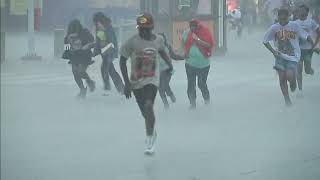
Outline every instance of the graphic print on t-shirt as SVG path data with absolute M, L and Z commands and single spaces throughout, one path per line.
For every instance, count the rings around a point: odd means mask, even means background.
M 290 56 L 294 56 L 294 48 L 290 40 L 294 40 L 296 37 L 296 32 L 292 31 L 285 30 L 281 30 L 276 33 L 276 38 L 278 45 L 278 50 L 281 52 Z
M 135 80 L 134 81 L 138 80 L 142 78 L 153 77 L 155 76 L 156 64 L 156 59 L 157 53 L 156 49 L 152 48 L 144 48 L 146 49 L 142 49 L 135 52 L 136 56 L 136 61 L 135 65 L 134 72 L 132 75 L 131 80 Z

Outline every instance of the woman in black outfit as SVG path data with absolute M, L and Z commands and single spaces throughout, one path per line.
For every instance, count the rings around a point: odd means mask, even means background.
M 72 20 L 68 26 L 67 34 L 64 41 L 67 48 L 66 48 L 62 58 L 66 59 L 70 59 L 69 64 L 73 65 L 72 66 L 72 70 L 75 80 L 77 84 L 80 89 L 80 93 L 78 95 L 79 98 L 86 98 L 87 89 L 84 85 L 82 79 L 85 79 L 90 91 L 93 92 L 95 89 L 95 82 L 91 79 L 86 71 L 89 65 L 93 64 L 92 58 L 92 54 L 91 49 L 94 45 L 94 38 L 90 32 L 82 26 L 79 20 Z

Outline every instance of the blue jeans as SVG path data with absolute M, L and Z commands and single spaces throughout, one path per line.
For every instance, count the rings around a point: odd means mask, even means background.
M 293 70 L 295 73 L 296 75 L 297 71 L 298 63 L 293 61 L 286 60 L 282 58 L 277 58 L 275 61 L 274 69 L 278 71 L 282 71 Z
M 113 64 L 113 58 L 109 56 L 102 56 L 103 61 L 102 62 L 101 68 L 101 72 L 105 90 L 110 90 L 111 88 L 109 77 L 110 75 L 112 79 L 116 88 L 119 93 L 123 93 L 124 89 L 124 84 L 119 74 L 116 70 Z

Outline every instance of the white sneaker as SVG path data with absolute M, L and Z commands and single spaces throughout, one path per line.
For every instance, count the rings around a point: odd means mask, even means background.
M 146 141 L 146 147 L 145 154 L 148 155 L 152 155 L 154 152 L 155 143 L 157 136 L 157 134 L 155 130 L 154 129 L 154 134 L 151 136 L 147 136 Z
M 154 148 L 152 144 L 153 138 L 153 136 L 147 136 L 146 141 L 146 147 L 145 152 L 144 150 L 145 155 L 152 155 L 154 152 Z
M 303 92 L 304 91 L 301 90 L 297 91 L 297 95 L 296 93 L 297 98 L 303 98 L 304 97 Z

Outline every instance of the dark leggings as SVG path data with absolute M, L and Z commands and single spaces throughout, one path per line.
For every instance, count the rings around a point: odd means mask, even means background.
M 123 93 L 124 87 L 124 85 L 121 78 L 119 74 L 116 70 L 113 64 L 113 58 L 112 58 L 108 56 L 102 56 L 103 59 L 101 67 L 101 72 L 104 85 L 105 90 L 110 90 L 111 88 L 109 77 L 110 75 L 118 92 Z
M 192 106 L 196 104 L 196 81 L 198 77 L 198 86 L 202 93 L 203 99 L 204 97 L 205 102 L 209 102 L 210 100 L 210 95 L 207 84 L 207 79 L 210 68 L 210 66 L 203 68 L 196 68 L 187 64 L 185 65 L 188 82 L 188 87 L 187 91 L 189 100 Z
M 86 71 L 88 67 L 88 65 L 84 64 L 72 64 L 72 70 L 74 77 L 75 80 L 77 84 L 80 89 L 84 89 L 85 88 L 83 83 L 82 79 L 85 79 L 88 83 L 88 81 L 92 81 Z
M 160 78 L 159 93 L 164 104 L 167 105 L 168 105 L 168 104 L 167 96 L 171 96 L 170 97 L 174 96 L 173 92 L 172 91 L 169 82 L 170 84 L 171 77 L 172 75 L 166 71 L 163 71 L 162 73 L 161 71 Z

